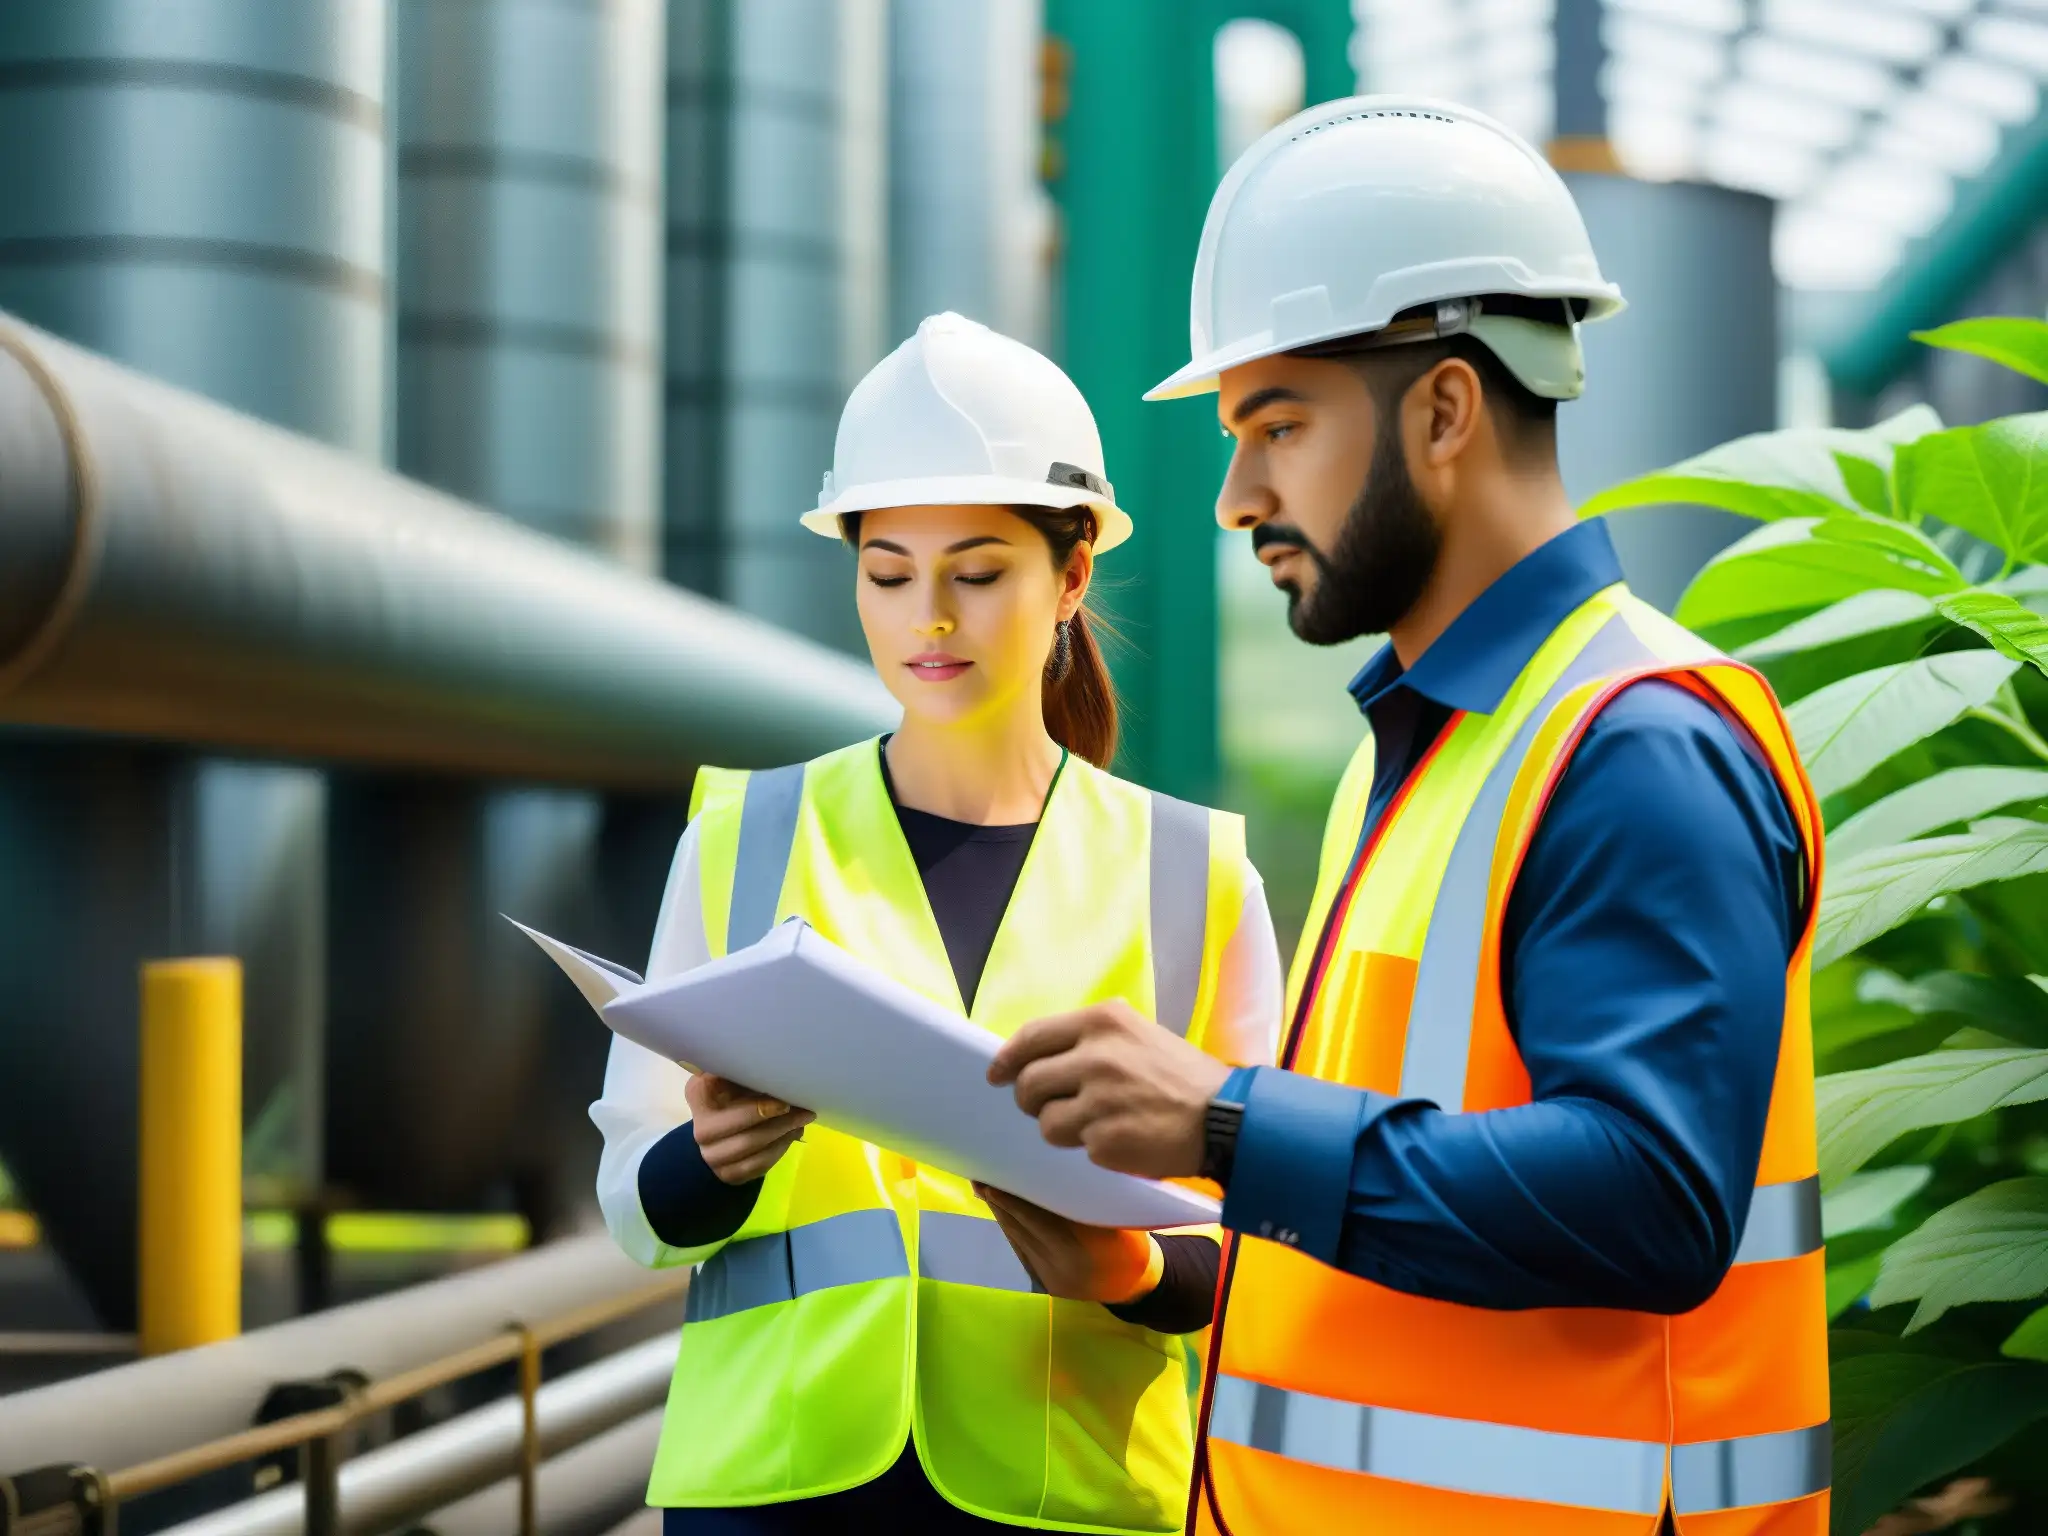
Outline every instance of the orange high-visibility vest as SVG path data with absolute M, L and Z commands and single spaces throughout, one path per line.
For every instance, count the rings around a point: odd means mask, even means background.
M 1227 1536 L 1360 1530 L 1382 1536 L 1649 1536 L 1668 1504 L 1681 1536 L 1822 1536 L 1828 1525 L 1829 1429 L 1826 1334 L 1808 987 L 1822 838 L 1819 809 L 1769 685 L 1615 586 L 1586 601 L 1543 644 L 1492 715 L 1456 714 L 1363 846 L 1359 844 L 1373 773 L 1370 735 L 1345 775 L 1329 823 L 1316 899 L 1289 985 L 1292 1034 L 1283 1063 L 1321 1079 L 1473 1113 L 1531 1102 L 1530 1080 L 1505 1019 L 1498 952 L 1508 894 L 1550 796 L 1592 717 L 1627 685 L 1656 676 L 1694 691 L 1749 734 L 1769 761 L 1799 824 L 1809 871 L 1806 926 L 1790 965 L 1777 1069 L 1753 1201 L 1730 1271 L 1707 1303 L 1679 1317 L 1587 1307 L 1497 1311 L 1408 1296 L 1317 1262 L 1281 1241 L 1242 1235 L 1231 1246 L 1203 1416 L 1192 1528 Z

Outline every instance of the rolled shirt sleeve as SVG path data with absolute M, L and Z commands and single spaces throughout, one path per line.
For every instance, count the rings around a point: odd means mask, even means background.
M 1560 782 L 1510 897 L 1503 940 L 1503 983 L 1511 1027 L 1531 1078 L 1531 1104 L 1472 1114 L 1264 1070 L 1238 1073 L 1224 1091 L 1246 1104 L 1223 1221 L 1234 1230 L 1286 1242 L 1344 1270 L 1412 1294 L 1496 1309 L 1579 1305 L 1681 1313 L 1709 1296 L 1731 1263 L 1757 1170 L 1782 1027 L 1786 970 L 1804 915 L 1803 850 L 1788 806 L 1753 743 L 1701 699 L 1662 682 L 1632 687 L 1596 717 Z

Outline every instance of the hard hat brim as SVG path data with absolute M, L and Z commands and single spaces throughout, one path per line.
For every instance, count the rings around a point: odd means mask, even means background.
M 802 526 L 822 536 L 838 540 L 842 515 L 899 507 L 963 505 L 1020 505 L 1062 509 L 1087 507 L 1097 514 L 1098 535 L 1092 548 L 1099 555 L 1128 540 L 1132 530 L 1131 518 L 1115 504 L 1085 490 L 1019 478 L 980 475 L 926 477 L 860 485 L 801 517 Z

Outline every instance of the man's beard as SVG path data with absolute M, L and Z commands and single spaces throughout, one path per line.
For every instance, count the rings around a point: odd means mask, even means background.
M 1337 645 L 1361 636 L 1385 633 L 1416 605 L 1436 567 L 1442 538 L 1408 471 L 1398 432 L 1384 427 L 1378 432 L 1366 482 L 1348 513 L 1334 547 L 1327 555 L 1292 528 L 1263 525 L 1253 531 L 1254 550 L 1277 543 L 1299 548 L 1315 563 L 1318 576 L 1308 593 L 1289 583 L 1289 625 L 1300 640 L 1317 646 Z

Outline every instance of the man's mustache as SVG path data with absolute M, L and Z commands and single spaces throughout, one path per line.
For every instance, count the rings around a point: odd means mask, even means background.
M 1252 529 L 1250 536 L 1251 545 L 1255 555 L 1274 547 L 1288 547 L 1311 553 L 1315 552 L 1306 537 L 1297 530 L 1287 526 L 1270 523 L 1262 523 Z

